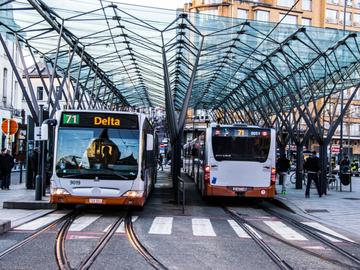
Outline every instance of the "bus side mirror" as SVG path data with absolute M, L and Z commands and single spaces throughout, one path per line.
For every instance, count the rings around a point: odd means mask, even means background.
M 146 151 L 153 151 L 154 140 L 154 136 L 151 134 L 147 134 L 146 137 Z
M 48 140 L 48 136 L 49 132 L 48 125 L 43 123 L 41 126 L 41 140 L 45 140 L 44 141 Z

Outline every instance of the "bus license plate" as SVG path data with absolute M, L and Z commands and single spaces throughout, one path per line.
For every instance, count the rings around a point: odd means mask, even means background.
M 233 187 L 233 191 L 238 192 L 245 192 L 249 189 L 246 187 Z
M 103 199 L 94 198 L 90 198 L 89 201 L 89 203 L 94 204 L 102 204 L 103 203 Z

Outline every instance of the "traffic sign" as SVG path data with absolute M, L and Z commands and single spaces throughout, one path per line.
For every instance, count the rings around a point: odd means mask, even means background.
M 11 119 L 6 119 L 2 122 L 1 127 L 1 128 L 4 134 L 5 133 L 10 135 L 14 135 L 17 132 L 19 127 L 17 122 L 15 120 Z

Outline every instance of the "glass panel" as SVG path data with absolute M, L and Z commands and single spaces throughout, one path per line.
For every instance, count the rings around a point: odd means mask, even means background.
M 217 161 L 227 160 L 248 161 L 254 161 L 265 162 L 268 156 L 270 148 L 270 131 L 268 130 L 249 129 L 239 128 L 213 128 L 212 141 L 213 152 L 214 156 Z
M 139 130 L 100 128 L 60 128 L 58 135 L 58 142 L 56 160 L 56 172 L 59 177 L 70 178 L 74 177 L 82 179 L 93 179 L 97 177 L 100 179 L 123 180 L 132 180 L 136 178 L 138 167 L 139 139 Z

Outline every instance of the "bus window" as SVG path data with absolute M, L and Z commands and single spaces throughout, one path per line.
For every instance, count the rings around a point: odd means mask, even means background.
M 139 130 L 131 129 L 93 128 L 76 128 L 60 127 L 58 133 L 58 142 L 56 160 L 56 174 L 60 177 L 75 177 L 81 179 L 93 179 L 96 177 L 103 179 L 132 180 L 136 178 L 138 170 Z
M 235 128 L 232 130 L 231 128 L 227 128 L 224 131 L 217 129 L 213 131 L 212 141 L 212 145 L 214 157 L 217 161 L 227 160 L 242 161 L 254 161 L 265 162 L 267 159 L 269 153 L 271 140 L 270 139 L 270 132 L 264 133 L 257 131 L 256 133 L 246 129 L 239 132 L 239 130 Z

